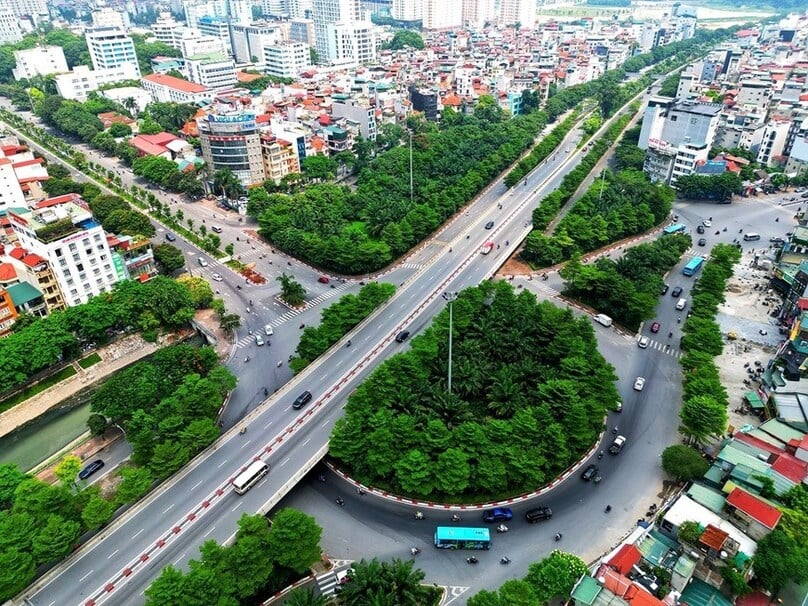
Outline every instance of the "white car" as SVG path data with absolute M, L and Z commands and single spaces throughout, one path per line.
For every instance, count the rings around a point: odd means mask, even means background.
M 639 340 L 638 341 L 638 347 L 643 349 L 648 347 L 649 343 L 649 339 L 645 336 L 641 336 Z
M 213 273 L 211 277 L 214 281 L 220 282 L 223 280 L 222 276 L 217 273 Z
M 270 324 L 266 324 L 264 328 L 264 331 L 267 336 L 272 336 L 273 334 L 273 329 L 271 325 Z
M 710 220 L 703 220 L 702 223 L 704 227 L 711 227 L 712 223 Z
M 260 334 L 256 334 L 255 337 L 255 342 L 257 346 L 263 346 L 265 343 L 263 339 Z
M 645 378 L 641 377 L 637 377 L 632 388 L 637 391 L 642 391 L 644 387 L 646 380 Z

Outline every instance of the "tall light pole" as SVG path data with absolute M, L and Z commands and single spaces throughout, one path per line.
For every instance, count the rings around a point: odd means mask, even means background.
M 448 393 L 451 394 L 452 390 L 452 355 L 453 333 L 453 308 L 452 304 L 458 297 L 458 292 L 447 292 L 442 295 L 444 299 L 448 302 L 449 310 L 449 335 L 448 346 L 449 344 L 448 353 L 448 374 L 447 381 Z
M 413 200 L 413 159 L 412 136 L 412 132 L 410 129 L 409 136 L 409 178 L 410 198 L 410 202 L 412 206 Z

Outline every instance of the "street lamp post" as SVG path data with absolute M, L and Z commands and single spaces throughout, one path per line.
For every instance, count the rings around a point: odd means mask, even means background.
M 409 180 L 410 196 L 410 200 L 411 206 L 413 201 L 413 160 L 412 137 L 412 130 L 409 133 Z
M 453 333 L 453 308 L 452 304 L 458 297 L 458 292 L 447 292 L 442 295 L 444 299 L 448 302 L 449 310 L 449 328 L 448 351 L 448 374 L 447 381 L 448 393 L 451 394 L 452 390 L 452 355 Z

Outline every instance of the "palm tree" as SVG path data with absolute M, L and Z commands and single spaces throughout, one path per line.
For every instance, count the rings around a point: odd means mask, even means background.
M 328 602 L 327 597 L 320 595 L 316 595 L 312 589 L 295 589 L 283 603 L 287 606 L 326 606 Z

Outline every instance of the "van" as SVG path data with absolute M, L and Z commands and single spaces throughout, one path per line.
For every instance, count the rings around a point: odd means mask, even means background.
M 687 303 L 687 299 L 683 298 L 680 298 L 675 306 L 676 310 L 682 310 L 686 307 Z
M 613 322 L 609 316 L 605 314 L 596 314 L 593 319 L 598 323 L 606 327 L 610 327 Z
M 748 233 L 743 236 L 744 241 L 756 241 L 761 239 L 761 238 L 760 234 L 756 233 Z
M 222 233 L 224 229 L 218 226 L 212 226 L 212 231 L 216 233 Z

